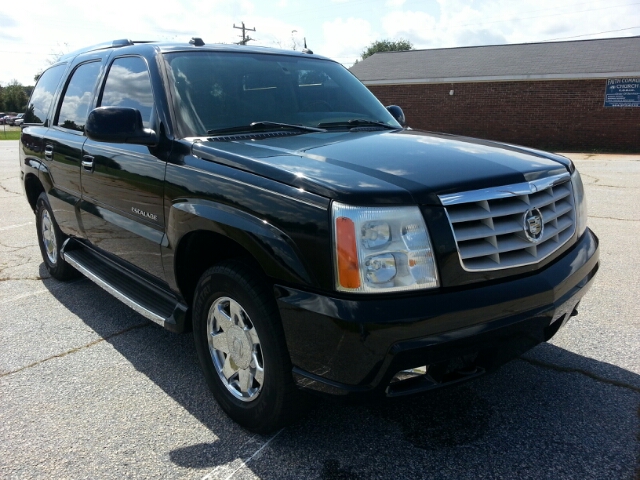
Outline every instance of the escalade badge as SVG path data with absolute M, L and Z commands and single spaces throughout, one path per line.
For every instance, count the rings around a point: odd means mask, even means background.
M 152 220 L 157 221 L 157 215 L 150 213 L 144 211 L 135 207 L 132 207 L 131 209 L 133 213 L 147 218 Z
M 542 238 L 544 227 L 542 213 L 537 207 L 529 210 L 524 214 L 523 221 L 524 233 L 529 241 L 535 244 L 539 242 Z

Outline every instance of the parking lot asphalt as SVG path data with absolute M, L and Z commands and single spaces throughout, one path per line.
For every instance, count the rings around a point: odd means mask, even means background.
M 38 250 L 34 218 L 20 187 L 17 141 L 1 141 L 0 146 L 0 453 L 0 478 L 176 478 L 201 479 L 298 478 L 321 479 L 422 478 L 640 479 L 640 170 L 640 155 L 599 155 L 569 154 L 582 173 L 589 201 L 589 225 L 601 240 L 601 267 L 591 290 L 580 305 L 580 312 L 552 340 L 475 382 L 390 404 L 346 407 L 319 400 L 302 420 L 269 436 L 252 435 L 229 420 L 211 397 L 200 372 L 190 334 L 174 335 L 151 323 L 84 278 L 65 284 L 49 277 Z

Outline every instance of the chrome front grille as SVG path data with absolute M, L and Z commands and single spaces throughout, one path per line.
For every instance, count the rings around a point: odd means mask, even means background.
M 571 238 L 575 230 L 575 209 L 569 173 L 554 176 L 525 183 L 446 195 L 439 197 L 445 207 L 452 228 L 463 268 L 469 271 L 481 271 L 511 268 L 536 263 L 552 254 Z

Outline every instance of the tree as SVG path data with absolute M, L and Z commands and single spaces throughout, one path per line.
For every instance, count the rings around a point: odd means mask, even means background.
M 18 81 L 14 80 L 4 87 L 2 94 L 4 107 L 5 111 L 16 112 L 23 112 L 27 105 L 28 99 L 23 86 Z
M 413 44 L 408 40 L 400 39 L 396 41 L 388 40 L 378 40 L 373 42 L 362 52 L 361 56 L 363 60 L 372 55 L 379 52 L 384 52 L 407 51 L 413 49 Z
M 48 57 L 50 57 L 47 61 L 48 65 L 52 65 L 56 63 L 59 59 L 68 53 L 70 49 L 68 42 L 61 43 L 63 44 L 58 43 L 56 48 L 52 50 Z M 37 82 L 44 71 L 44 69 L 40 69 L 34 76 L 34 82 L 38 83 Z

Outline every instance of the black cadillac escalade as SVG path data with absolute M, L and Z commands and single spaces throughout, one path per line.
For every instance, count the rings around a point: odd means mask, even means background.
M 334 61 L 312 54 L 230 45 L 207 45 L 196 37 L 188 44 L 117 41 L 69 54 L 42 73 L 30 100 L 21 136 L 20 163 L 25 194 L 36 216 L 37 232 L 44 263 L 53 277 L 63 280 L 82 273 L 141 314 L 173 332 L 191 330 L 207 384 L 224 410 L 242 426 L 263 433 L 292 420 L 305 390 L 350 398 L 395 397 L 475 378 L 553 336 L 572 315 L 598 269 L 598 239 L 586 226 L 587 215 L 582 181 L 572 162 L 564 157 L 518 146 L 406 129 L 400 107 L 384 107 L 351 73 Z

